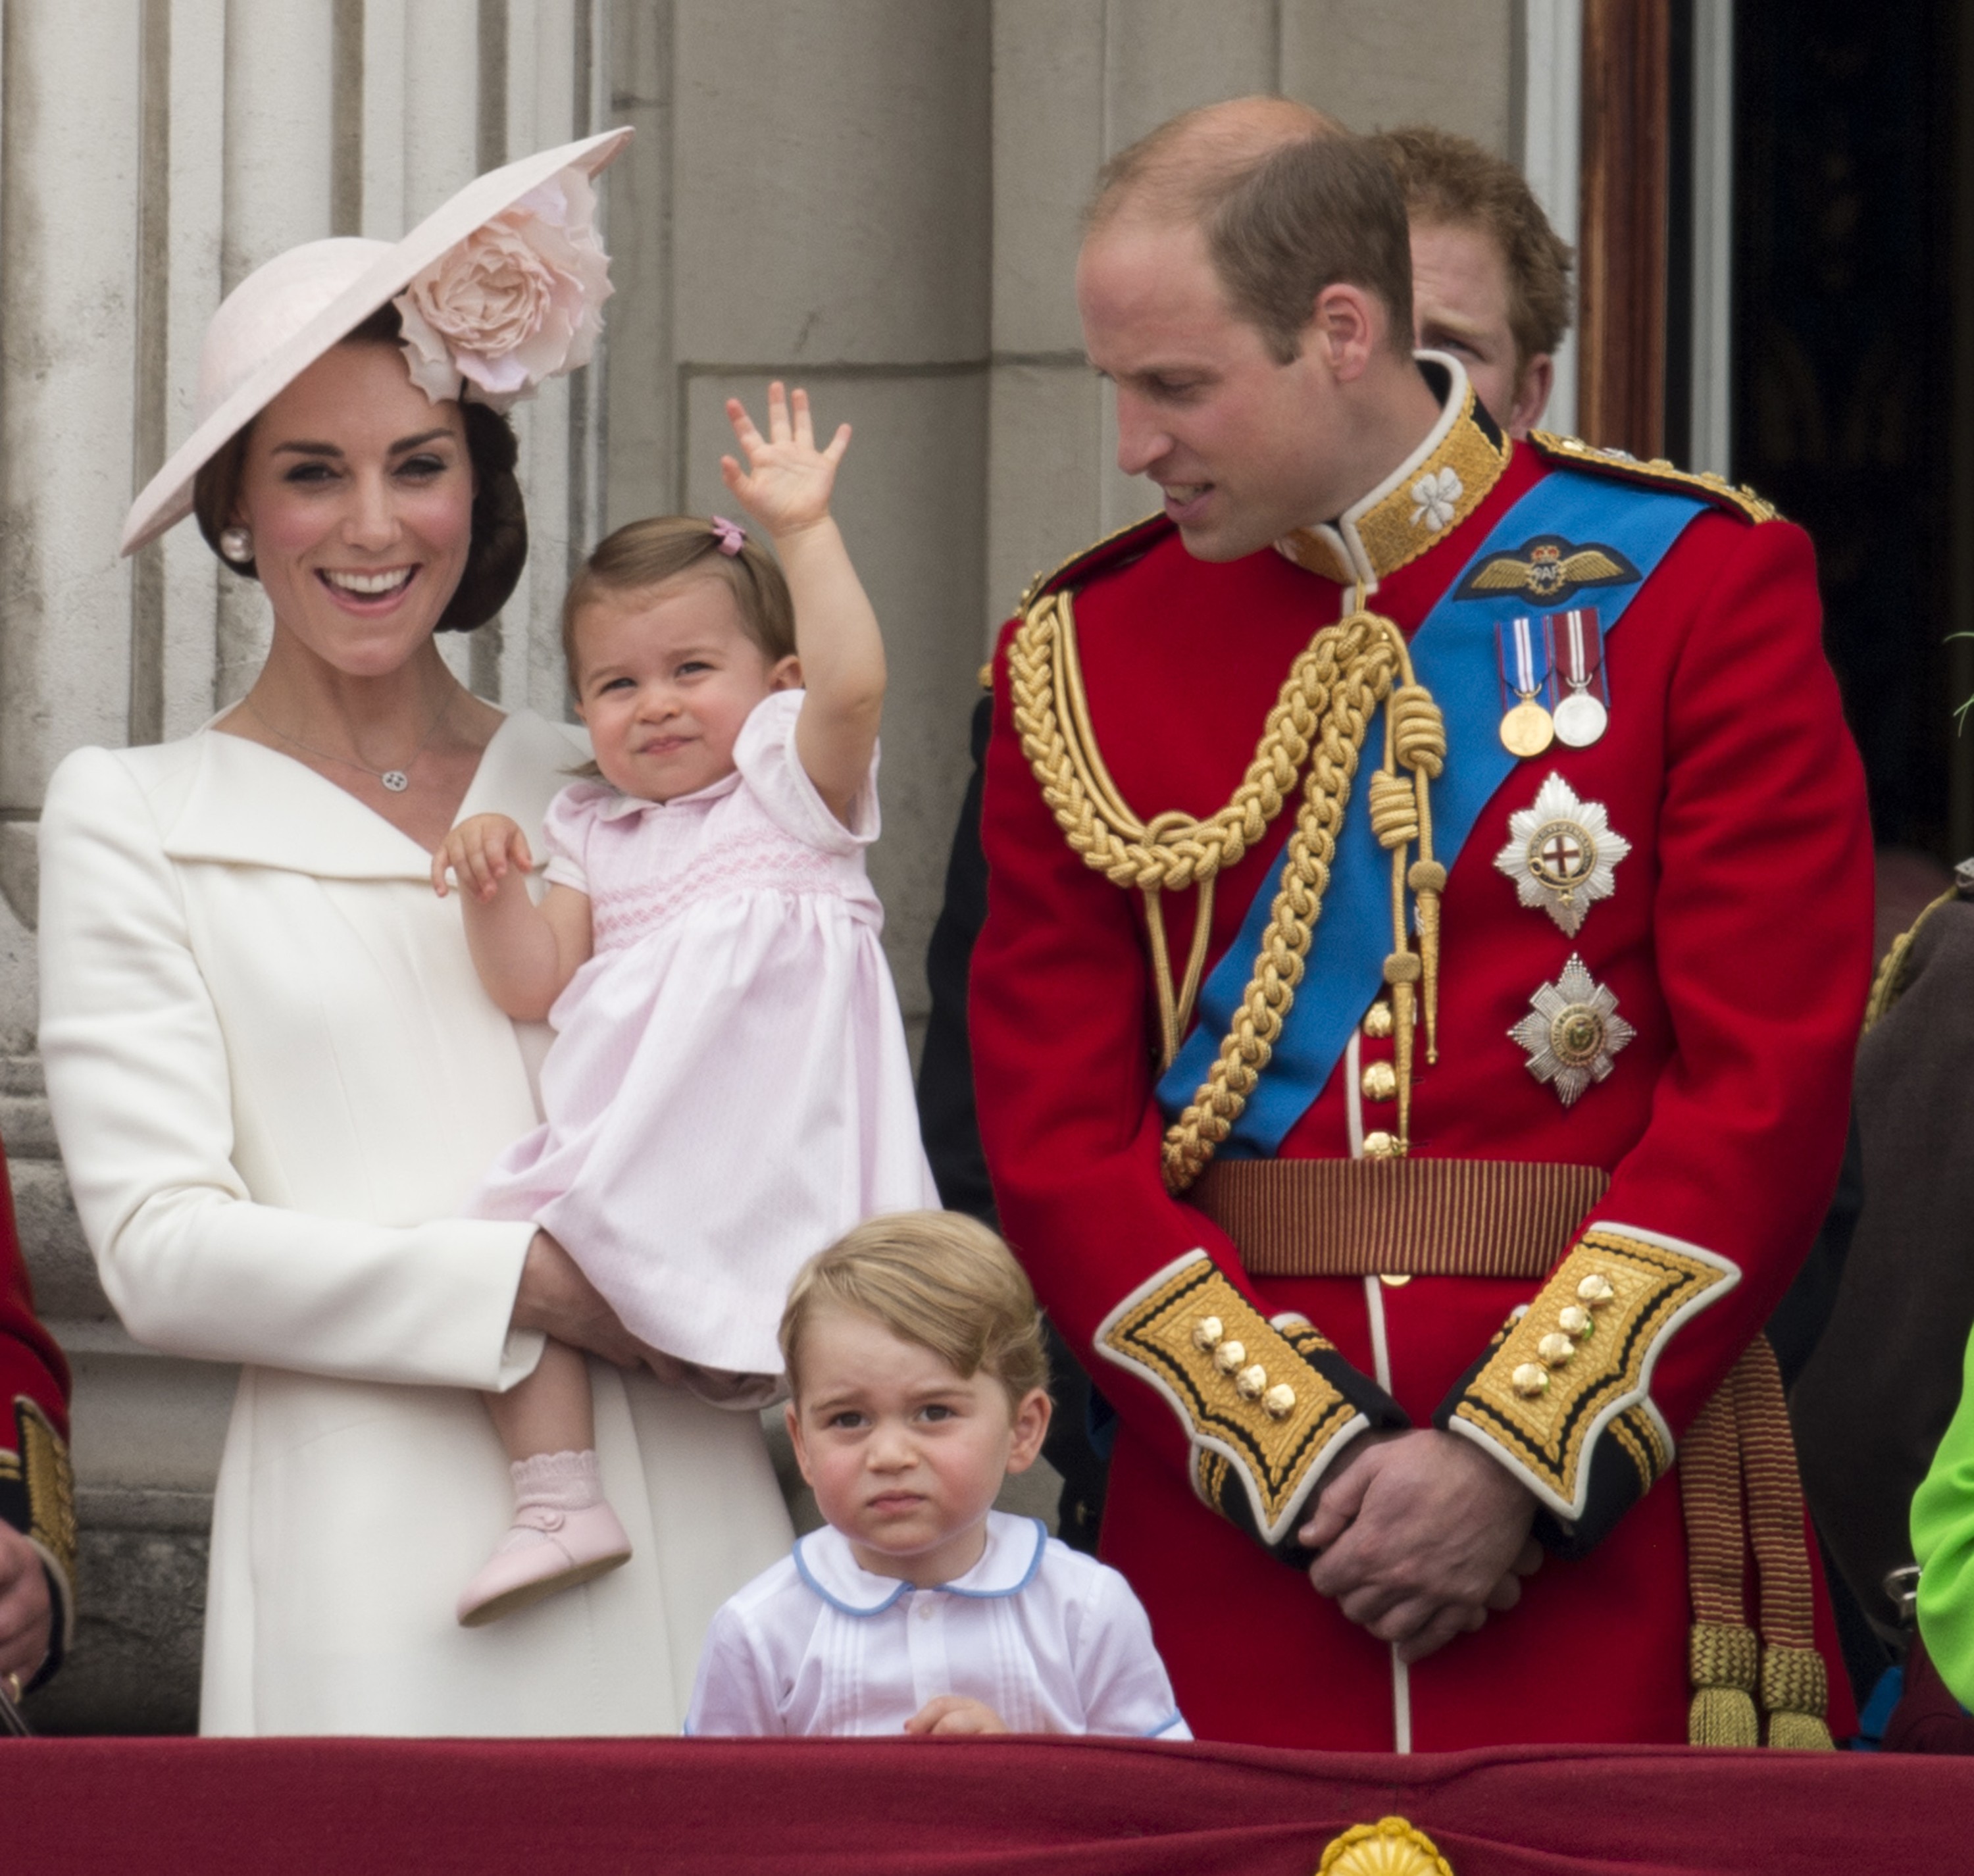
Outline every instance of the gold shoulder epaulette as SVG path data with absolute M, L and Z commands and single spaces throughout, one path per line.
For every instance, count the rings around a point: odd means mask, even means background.
M 1780 518 L 1776 507 L 1745 484 L 1737 487 L 1713 471 L 1690 472 L 1678 469 L 1664 458 L 1642 461 L 1622 451 L 1595 448 L 1574 437 L 1538 431 L 1530 433 L 1530 443 L 1543 460 L 1647 487 L 1667 489 L 1704 499 L 1718 508 L 1755 523 Z
M 1091 574 L 1143 552 L 1164 533 L 1172 531 L 1172 525 L 1162 513 L 1147 516 L 1106 536 L 1069 557 L 1051 572 L 1037 573 L 1021 594 L 1015 608 L 1017 616 L 1025 616 L 1043 595 L 1080 583 Z

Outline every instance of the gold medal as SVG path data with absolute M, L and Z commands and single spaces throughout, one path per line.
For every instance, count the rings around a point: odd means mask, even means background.
M 1503 745 L 1513 756 L 1523 759 L 1539 756 L 1549 748 L 1556 736 L 1556 725 L 1549 710 L 1540 700 L 1549 690 L 1551 666 L 1546 638 L 1526 616 L 1497 622 L 1496 630 L 1502 678 L 1503 701 L 1510 693 L 1519 700 L 1505 710 L 1499 729 Z M 1538 653 L 1543 661 L 1537 669 Z
M 1500 736 L 1505 748 L 1518 759 L 1538 756 L 1549 749 L 1554 740 L 1555 726 L 1549 712 L 1531 697 L 1525 697 L 1504 715 L 1500 724 Z

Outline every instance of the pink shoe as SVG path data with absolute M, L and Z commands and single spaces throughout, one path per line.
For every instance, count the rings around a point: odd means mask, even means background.
M 632 1553 L 628 1538 L 614 1510 L 606 1501 L 569 1510 L 535 1502 L 517 1509 L 513 1523 L 461 1595 L 456 1612 L 460 1625 L 473 1628 L 490 1623 L 565 1589 L 582 1584 L 627 1562 Z

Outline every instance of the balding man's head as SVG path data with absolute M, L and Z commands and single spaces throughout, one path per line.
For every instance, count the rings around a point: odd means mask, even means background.
M 1260 328 L 1278 359 L 1295 357 L 1319 294 L 1339 281 L 1362 287 L 1386 312 L 1389 348 L 1408 357 L 1412 343 L 1410 253 L 1404 198 L 1387 163 L 1373 147 L 1315 109 L 1283 98 L 1254 96 L 1202 107 L 1168 121 L 1106 164 L 1086 217 L 1086 239 L 1097 240 L 1118 225 L 1142 221 L 1198 226 L 1228 302 L 1239 316 Z
M 1344 127 L 1320 110 L 1290 99 L 1254 95 L 1201 107 L 1173 117 L 1111 158 L 1103 167 L 1084 217 L 1087 232 L 1129 212 L 1165 221 L 1200 221 L 1226 189 L 1285 145 L 1314 139 L 1346 136 Z

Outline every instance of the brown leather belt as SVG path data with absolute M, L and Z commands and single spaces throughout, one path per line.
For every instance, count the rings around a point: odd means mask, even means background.
M 1546 1275 L 1572 1245 L 1580 1223 L 1608 1188 L 1608 1175 L 1599 1167 L 1464 1159 L 1214 1160 L 1186 1196 L 1235 1241 L 1246 1271 L 1258 1277 L 1438 1275 L 1536 1279 Z

